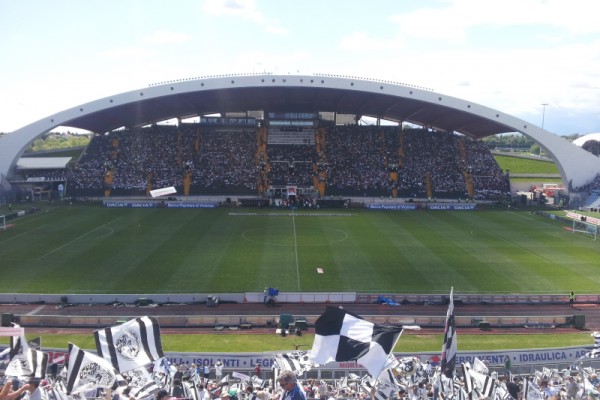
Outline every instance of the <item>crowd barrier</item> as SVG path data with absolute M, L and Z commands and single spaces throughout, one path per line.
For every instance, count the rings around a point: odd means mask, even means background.
M 200 294 L 66 294 L 0 294 L 0 303 L 56 304 L 67 309 L 70 304 L 112 304 L 117 306 L 131 304 L 146 306 L 154 304 L 204 304 L 215 307 L 220 303 L 263 303 L 267 298 L 264 292 Z M 447 304 L 449 300 L 448 295 L 436 294 L 360 294 L 352 292 L 279 292 L 277 299 L 281 303 L 376 303 L 383 297 L 399 304 Z M 460 327 L 476 327 L 483 329 L 494 327 L 550 327 L 574 326 L 582 329 L 585 323 L 582 315 L 526 316 L 470 316 L 456 316 L 456 324 Z M 263 327 L 274 326 L 278 323 L 276 309 L 272 315 L 230 315 L 162 316 L 158 317 L 163 327 L 208 327 L 215 326 L 233 328 L 259 326 Z M 462 304 L 563 304 L 568 303 L 568 296 L 559 294 L 519 295 L 498 294 L 494 295 L 468 294 L 454 296 L 454 303 L 458 307 Z M 43 315 L 36 312 L 18 316 L 22 324 L 32 326 L 51 326 L 100 328 L 120 322 L 128 317 L 68 316 Z M 423 327 L 444 327 L 445 315 L 433 316 L 410 316 L 390 315 L 362 315 L 374 323 L 398 325 L 417 325 Z M 575 304 L 600 304 L 600 295 L 577 295 Z M 303 316 L 309 326 L 313 325 L 318 315 Z
M 76 304 L 107 304 L 120 303 L 133 304 L 142 299 L 158 304 L 167 303 L 206 303 L 209 297 L 218 296 L 221 302 L 254 303 L 263 303 L 265 296 L 265 292 L 248 292 L 244 293 L 218 293 L 214 294 L 202 293 L 175 294 L 171 293 L 137 294 L 46 294 L 6 293 L 0 294 L 0 304 L 30 303 L 43 303 L 58 304 L 66 302 Z M 355 303 L 370 304 L 377 303 L 381 296 L 400 304 L 448 304 L 450 296 L 443 294 L 370 294 L 351 292 L 280 292 L 277 297 L 278 301 L 282 303 Z M 568 293 L 559 294 L 454 294 L 454 305 L 469 304 L 568 304 Z M 600 304 L 600 295 L 596 294 L 576 294 L 575 304 Z
M 193 328 L 250 329 L 254 327 L 271 327 L 276 328 L 279 322 L 279 316 L 267 315 L 205 315 L 187 316 L 170 315 L 156 317 L 162 327 Z M 489 327 L 505 328 L 518 327 L 549 327 L 572 326 L 575 318 L 571 315 L 551 316 L 455 316 L 456 327 L 474 327 L 482 329 Z M 123 322 L 135 316 L 103 316 L 33 315 L 25 314 L 18 316 L 21 325 L 26 326 L 49 327 L 101 328 Z M 425 328 L 443 328 L 445 321 L 445 316 L 400 316 L 362 315 L 368 320 L 375 323 L 389 325 L 415 325 Z M 294 318 L 305 320 L 309 327 L 313 326 L 319 315 L 294 316 Z

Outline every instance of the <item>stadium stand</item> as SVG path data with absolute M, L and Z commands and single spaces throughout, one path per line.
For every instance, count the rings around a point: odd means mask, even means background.
M 292 185 L 302 188 L 314 188 L 323 196 L 415 197 L 466 198 L 485 199 L 496 198 L 510 191 L 508 176 L 503 173 L 484 143 L 451 133 L 437 132 L 426 129 L 350 125 L 321 128 L 316 131 L 314 144 L 267 144 L 265 129 L 245 127 L 208 127 L 197 124 L 181 124 L 177 126 L 157 125 L 143 128 L 126 129 L 95 136 L 79 161 L 68 172 L 70 194 L 78 196 L 125 195 L 145 195 L 152 189 L 173 186 L 184 195 L 255 195 L 268 192 L 269 187 Z
M 595 210 L 600 208 L 600 190 L 593 190 L 587 199 L 585 204 L 583 208 L 586 209 L 593 209 Z

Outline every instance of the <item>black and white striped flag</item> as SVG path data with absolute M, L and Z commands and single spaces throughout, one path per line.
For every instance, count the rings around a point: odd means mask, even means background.
M 275 363 L 279 370 L 291 370 L 297 375 L 310 371 L 314 367 L 318 367 L 318 365 L 313 362 L 309 359 L 309 353 L 306 351 L 296 351 L 294 352 L 284 353 L 275 355 Z
M 30 348 L 27 353 L 27 359 L 30 367 L 32 371 L 32 375 L 30 377 L 43 379 L 46 375 L 49 355 L 39 350 L 35 350 Z
M 437 380 L 436 384 L 440 394 L 446 399 L 453 399 L 456 395 L 456 387 L 452 378 L 448 378 L 446 375 L 439 373 L 441 374 L 437 375 Z M 470 382 L 472 386 L 472 381 L 467 379 L 467 375 L 465 375 L 465 385 L 468 387 L 467 383 Z
M 151 374 L 145 366 L 137 369 L 126 372 L 121 375 L 125 378 L 127 385 L 130 389 L 130 395 L 138 399 L 142 399 L 150 396 L 158 392 L 161 388 L 153 378 Z
M 41 351 L 28 348 L 22 353 L 18 353 L 10 362 L 4 373 L 7 376 L 13 376 L 23 381 L 27 381 L 31 378 L 37 378 L 44 379 L 48 362 L 48 354 Z
M 48 354 L 43 352 L 38 349 L 31 348 L 24 335 L 12 336 L 10 339 L 10 361 L 4 373 L 7 376 L 12 376 L 24 381 L 26 381 L 33 377 L 36 378 L 45 378 L 48 361 Z
M 473 380 L 470 374 L 470 364 L 468 363 L 463 363 L 462 366 L 464 381 L 465 390 L 467 394 L 471 394 L 472 393 L 474 389 L 474 385 Z
M 52 383 L 51 385 L 47 390 L 49 399 L 56 400 L 70 400 L 71 398 L 67 395 L 66 391 L 67 391 L 65 383 L 60 380 Z
M 160 328 L 158 322 L 155 318 L 145 316 L 128 321 L 120 325 L 95 331 L 94 333 L 98 355 L 109 361 L 118 372 L 124 372 L 144 366 L 154 361 L 164 357 L 160 335 Z
M 483 397 L 494 397 L 495 390 L 496 386 L 496 380 L 490 376 L 482 374 L 478 372 L 474 371 L 470 371 L 471 376 L 474 381 L 476 386 Z
M 367 379 L 366 379 L 362 381 L 360 385 L 360 389 L 373 398 L 377 400 L 387 400 L 387 395 L 383 392 L 378 390 L 375 385 L 374 385 Z
M 587 353 L 587 357 L 592 358 L 599 358 L 600 356 L 600 332 L 594 332 L 590 335 L 594 338 L 594 347 L 591 351 Z
M 183 394 L 186 399 L 195 400 L 200 400 L 194 384 L 192 383 L 194 382 L 187 381 L 183 381 L 182 384 L 183 390 Z
M 457 347 L 455 325 L 455 321 L 453 297 L 453 288 L 451 288 L 449 300 L 449 304 L 445 323 L 444 338 L 441 361 L 441 372 L 449 378 L 453 378 L 456 361 Z
M 116 380 L 116 372 L 110 363 L 106 360 L 91 353 L 85 351 L 73 344 L 69 343 L 69 360 L 68 364 L 66 389 L 68 394 L 92 388 L 101 387 L 103 388 L 112 387 Z

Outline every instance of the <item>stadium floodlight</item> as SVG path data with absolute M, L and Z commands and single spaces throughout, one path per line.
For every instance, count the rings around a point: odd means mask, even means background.
M 591 237 L 595 240 L 597 239 L 598 231 L 599 226 L 586 221 L 582 219 L 580 220 L 574 218 L 573 223 L 572 233 L 582 233 Z

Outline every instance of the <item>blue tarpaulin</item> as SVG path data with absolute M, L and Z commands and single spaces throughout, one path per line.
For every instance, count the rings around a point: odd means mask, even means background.
M 377 302 L 380 304 L 385 304 L 393 306 L 398 306 L 399 304 L 391 299 L 383 296 L 379 296 Z

